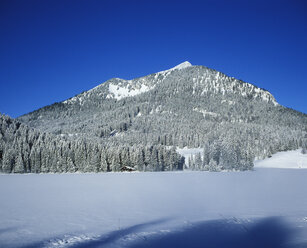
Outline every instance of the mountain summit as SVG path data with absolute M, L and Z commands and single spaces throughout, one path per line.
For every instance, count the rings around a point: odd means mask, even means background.
M 176 148 L 190 147 L 200 149 L 202 154 L 192 157 L 191 161 L 185 161 L 185 166 L 191 169 L 208 170 L 227 170 L 231 169 L 242 170 L 252 168 L 254 159 L 267 157 L 279 151 L 295 149 L 306 145 L 307 129 L 307 115 L 279 105 L 271 93 L 254 85 L 234 78 L 204 66 L 194 66 L 186 61 L 170 69 L 131 80 L 113 78 L 88 91 L 82 93 L 62 102 L 47 106 L 20 117 L 16 120 L 42 133 L 47 132 L 51 143 L 38 148 L 35 154 L 54 143 L 63 146 L 59 151 L 57 157 L 65 156 L 66 162 L 75 166 L 73 170 L 88 171 L 101 171 L 120 170 L 125 164 L 135 169 L 148 171 L 182 169 L 182 160 L 176 154 Z M 76 160 L 75 156 L 80 153 L 84 156 Z M 53 157 L 53 152 L 45 151 Z M 45 137 L 38 140 L 43 143 Z M 47 163 L 44 168 L 48 168 Z
M 192 66 L 192 64 L 190 62 L 186 61 L 182 63 L 181 63 L 174 67 L 169 70 L 182 69 Z

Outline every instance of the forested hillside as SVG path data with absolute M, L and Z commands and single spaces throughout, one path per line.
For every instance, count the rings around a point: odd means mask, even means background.
M 65 101 L 42 108 L 18 118 L 14 125 L 19 125 L 16 131 L 2 132 L 2 137 L 8 136 L 10 138 L 1 138 L 3 154 L 2 171 L 15 171 L 14 166 L 8 166 L 3 155 L 20 152 L 17 143 L 28 135 L 38 147 L 24 149 L 30 153 L 36 153 L 42 162 L 33 162 L 29 169 L 27 161 L 24 171 L 118 171 L 125 165 L 137 170 L 162 170 L 183 169 L 183 163 L 180 157 L 175 151 L 175 147 L 204 148 L 204 152 L 190 168 L 200 170 L 226 170 L 233 169 L 240 170 L 251 169 L 255 158 L 265 158 L 279 151 L 291 150 L 306 146 L 307 142 L 307 115 L 280 105 L 268 91 L 203 66 L 193 66 L 187 61 L 174 68 L 132 80 L 112 79 Z M 29 130 L 26 135 L 20 129 Z M 16 154 L 16 161 L 21 159 Z M 41 169 L 35 170 L 35 165 Z M 26 125 L 38 131 L 26 127 Z
M 158 171 L 183 170 L 184 159 L 176 153 L 175 148 L 171 148 L 167 149 L 163 146 L 139 146 L 141 145 L 108 147 L 81 139 L 75 141 L 66 139 L 65 137 L 57 136 L 52 134 L 44 133 L 29 128 L 25 125 L 4 115 L 0 115 L 0 171 L 8 173 L 20 173 L 31 172 L 36 173 L 45 172 L 99 172 L 120 171 L 130 167 L 140 171 Z

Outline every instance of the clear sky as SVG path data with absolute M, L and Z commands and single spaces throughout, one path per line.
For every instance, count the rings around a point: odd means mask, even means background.
M 167 69 L 187 60 L 195 65 L 204 65 L 269 90 L 282 105 L 307 113 L 307 1 L 294 0 L 238 1 L 234 0 L 220 1 L 190 1 L 128 0 L 123 1 L 65 0 L 39 1 L 25 0 L 20 1 L 10 0 L 0 0 L 0 112 L 15 117 L 52 103 L 64 100 L 114 77 L 130 79 Z

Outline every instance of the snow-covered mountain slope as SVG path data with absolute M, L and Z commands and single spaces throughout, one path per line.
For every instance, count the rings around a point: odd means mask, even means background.
M 303 154 L 301 153 L 301 149 L 298 149 L 298 150 L 282 152 L 279 152 L 275 154 L 270 158 L 269 158 L 262 160 L 258 160 L 254 163 L 256 168 L 275 168 L 296 169 L 307 169 L 307 154 Z
M 163 71 L 155 73 L 153 79 L 152 76 L 147 77 L 143 77 L 132 80 L 127 80 L 116 78 L 110 80 L 88 91 L 74 97 L 63 102 L 68 104 L 70 103 L 74 103 L 78 102 L 82 105 L 85 99 L 90 98 L 92 94 L 97 94 L 102 97 L 108 99 L 115 99 L 120 100 L 126 97 L 132 97 L 148 91 L 152 89 L 159 83 L 165 79 L 172 71 L 184 69 L 188 67 L 193 66 L 187 61 L 186 61 L 170 69 Z
M 104 99 L 115 99 L 120 100 L 127 97 L 132 97 L 146 92 L 154 88 L 165 81 L 169 76 L 173 76 L 175 81 L 178 73 L 183 69 L 186 74 L 193 70 L 193 77 L 185 78 L 186 81 L 191 81 L 193 89 L 193 94 L 199 94 L 203 95 L 207 92 L 219 93 L 224 94 L 230 93 L 239 94 L 244 97 L 250 97 L 262 99 L 264 101 L 273 103 L 276 107 L 278 104 L 273 96 L 268 91 L 258 88 L 254 85 L 237 80 L 224 74 L 202 66 L 192 66 L 192 64 L 186 61 L 170 69 L 152 74 L 151 75 L 131 80 L 127 80 L 116 78 L 110 80 L 92 89 L 74 97 L 63 102 L 67 104 L 71 103 L 72 104 L 78 103 L 82 105 L 86 100 L 90 100 L 92 95 L 97 95 Z

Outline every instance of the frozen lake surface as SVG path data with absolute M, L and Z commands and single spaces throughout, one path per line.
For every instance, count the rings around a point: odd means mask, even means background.
M 263 168 L 259 166 L 254 171 L 238 172 L 169 172 L 77 174 L 48 174 L 0 175 L 0 247 L 307 247 L 307 169 Z M 291 155 L 296 159 L 298 152 Z

